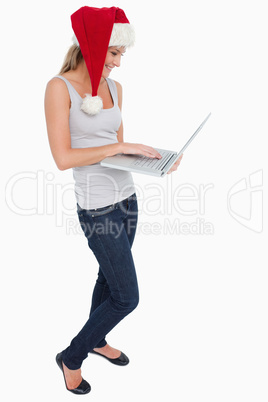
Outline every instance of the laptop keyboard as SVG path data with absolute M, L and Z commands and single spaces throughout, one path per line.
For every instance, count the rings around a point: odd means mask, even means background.
M 155 158 L 151 158 L 144 156 L 140 156 L 135 159 L 131 165 L 134 166 L 142 167 L 151 168 L 155 170 L 160 170 L 166 163 L 174 154 L 170 152 L 164 151 L 161 152 L 162 158 L 160 159 Z

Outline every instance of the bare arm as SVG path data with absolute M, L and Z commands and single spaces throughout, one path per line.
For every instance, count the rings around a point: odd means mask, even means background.
M 115 155 L 119 153 L 140 154 L 151 157 L 160 157 L 159 153 L 151 147 L 140 144 L 133 144 L 123 143 L 123 126 L 121 125 L 118 133 L 119 137 L 119 142 L 114 144 L 97 147 L 72 149 L 71 144 L 71 139 L 69 125 L 70 100 L 68 90 L 65 83 L 59 79 L 52 79 L 47 85 L 45 97 L 45 111 L 48 135 L 51 151 L 57 166 L 61 171 L 69 168 L 90 165 L 101 161 L 106 157 Z

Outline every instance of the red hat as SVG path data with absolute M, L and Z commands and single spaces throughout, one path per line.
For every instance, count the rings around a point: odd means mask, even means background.
M 71 15 L 72 28 L 75 34 L 74 41 L 80 48 L 88 70 L 92 87 L 92 95 L 86 94 L 81 107 L 83 111 L 91 115 L 99 113 L 103 106 L 101 98 L 97 94 L 98 89 L 104 65 L 107 52 L 109 46 L 128 47 L 133 46 L 135 37 L 133 26 L 129 22 L 123 10 L 117 7 L 105 8 L 97 8 L 84 6 Z

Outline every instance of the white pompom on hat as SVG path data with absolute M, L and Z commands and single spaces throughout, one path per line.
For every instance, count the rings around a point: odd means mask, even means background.
M 92 94 L 86 94 L 80 109 L 90 115 L 95 115 L 99 113 L 103 106 L 102 99 L 97 94 L 98 89 L 107 52 L 109 46 L 124 47 L 126 48 L 134 45 L 135 37 L 134 27 L 129 22 L 123 10 L 117 7 L 105 8 L 97 8 L 85 6 L 76 11 L 71 17 L 72 25 L 74 33 L 73 42 L 77 44 L 80 48 L 88 70 L 92 87 Z

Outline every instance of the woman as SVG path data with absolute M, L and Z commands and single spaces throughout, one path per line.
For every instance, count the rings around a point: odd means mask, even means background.
M 45 100 L 45 109 L 48 134 L 51 150 L 59 170 L 73 168 L 78 216 L 89 246 L 95 255 L 99 264 L 98 276 L 93 293 L 90 317 L 81 330 L 66 349 L 57 355 L 56 360 L 63 373 L 67 390 L 77 394 L 87 394 L 90 390 L 90 385 L 81 377 L 81 365 L 89 352 L 101 355 L 116 365 L 126 365 L 130 361 L 125 354 L 107 344 L 106 335 L 127 315 L 135 309 L 139 299 L 137 279 L 131 251 L 137 223 L 137 202 L 131 173 L 100 166 L 99 162 L 106 157 L 120 153 L 131 154 L 140 154 L 154 158 L 161 158 L 160 154 L 150 146 L 123 142 L 123 127 L 121 117 L 122 89 L 120 84 L 111 80 L 109 76 L 114 67 L 119 67 L 121 58 L 127 47 L 132 46 L 134 39 L 134 32 L 122 9 L 113 7 L 100 9 L 89 7 L 82 7 L 71 16 L 72 24 L 75 35 L 75 44 L 70 48 L 59 76 L 54 77 L 47 85 Z M 180 160 L 173 166 L 172 171 L 177 169 Z

